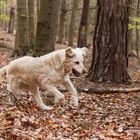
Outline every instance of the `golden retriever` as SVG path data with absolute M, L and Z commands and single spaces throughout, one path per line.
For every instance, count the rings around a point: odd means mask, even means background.
M 64 96 L 57 88 L 60 84 L 65 86 L 67 90 L 71 93 L 72 97 L 72 102 L 75 107 L 78 107 L 78 100 L 77 91 L 73 85 L 70 80 L 69 75 L 72 71 L 76 76 L 78 76 L 86 72 L 86 69 L 83 64 L 84 58 L 86 56 L 87 48 L 79 48 L 73 49 L 69 47 L 66 49 L 58 50 L 43 56 L 39 57 L 35 57 L 25 56 L 17 59 L 13 61 L 8 65 L 0 69 L 0 79 L 1 83 L 6 78 L 7 88 L 9 91 L 17 93 L 19 89 L 20 90 L 25 90 L 31 92 L 36 102 L 40 108 L 46 110 L 50 110 L 54 107 L 45 105 L 42 100 L 39 93 L 39 89 L 44 89 L 51 93 L 55 96 L 55 103 L 57 103 L 61 100 L 64 99 Z

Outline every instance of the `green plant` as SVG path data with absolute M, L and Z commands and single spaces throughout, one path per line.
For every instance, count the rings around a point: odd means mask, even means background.
M 9 20 L 9 16 L 6 14 L 1 14 L 0 17 L 1 20 L 5 22 L 8 22 Z
M 0 9 L 3 9 L 7 7 L 7 4 L 2 0 L 0 0 Z
M 129 17 L 129 22 L 131 23 L 128 24 L 128 28 L 129 30 L 133 29 L 137 29 L 140 30 L 140 18 L 138 17 Z
M 0 20 L 2 20 L 4 22 L 8 22 L 9 20 L 9 15 L 8 14 L 3 12 L 4 13 L 0 14 Z M 1 11 L 5 11 L 7 8 L 7 4 L 4 2 L 6 1 L 0 0 L 0 9 Z

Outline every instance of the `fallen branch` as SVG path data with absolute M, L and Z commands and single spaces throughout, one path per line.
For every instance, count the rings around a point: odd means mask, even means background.
M 15 102 L 16 106 L 20 105 L 25 108 L 28 109 L 27 106 L 26 106 L 18 100 L 16 96 L 15 97 L 14 93 L 11 92 L 6 89 L 7 88 L 3 86 L 1 87 L 0 88 L 0 89 L 6 93 L 12 98 L 14 99 L 14 104 Z
M 88 89 L 84 88 L 77 88 L 77 91 L 80 92 L 91 93 L 89 94 L 93 93 L 94 94 L 95 93 L 96 94 L 111 93 L 125 93 L 136 92 L 140 92 L 140 87 L 129 88 L 125 88 L 119 87 L 121 88 L 86 88 Z M 64 89 L 60 89 L 61 92 L 68 92 L 68 91 Z

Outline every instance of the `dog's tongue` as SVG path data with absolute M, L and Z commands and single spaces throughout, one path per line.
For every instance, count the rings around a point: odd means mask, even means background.
M 79 72 L 78 72 L 74 69 L 72 69 L 72 73 L 78 77 L 79 76 L 80 76 Z

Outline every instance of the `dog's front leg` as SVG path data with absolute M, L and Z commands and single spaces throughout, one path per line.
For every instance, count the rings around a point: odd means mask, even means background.
M 67 78 L 67 79 L 64 83 L 64 85 L 68 91 L 72 94 L 72 102 L 77 109 L 78 105 L 78 97 L 76 88 L 74 87 L 69 78 Z
M 54 86 L 50 86 L 46 88 L 48 89 L 47 90 L 55 96 L 55 100 L 54 103 L 57 104 L 64 99 L 64 95 L 55 87 Z
M 33 95 L 36 102 L 41 109 L 46 110 L 52 110 L 53 108 L 53 107 L 45 105 L 42 100 L 39 93 L 39 89 L 35 87 L 31 89 L 30 90 L 30 91 Z

